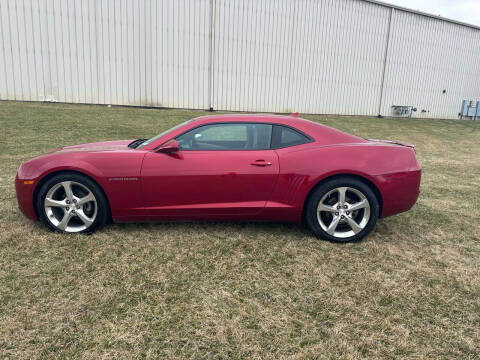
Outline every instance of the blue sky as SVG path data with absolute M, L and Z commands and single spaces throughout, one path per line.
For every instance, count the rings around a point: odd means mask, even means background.
M 480 26 L 480 0 L 382 0 L 384 2 L 406 7 L 426 12 L 464 22 Z

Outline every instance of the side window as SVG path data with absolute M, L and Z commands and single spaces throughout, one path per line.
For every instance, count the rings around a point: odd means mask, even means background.
M 275 125 L 274 128 L 273 135 L 272 148 L 282 148 L 289 147 L 306 143 L 310 142 L 311 140 L 303 134 L 291 128 L 284 126 L 279 125 Z
M 185 150 L 254 150 L 269 149 L 272 135 L 272 125 L 255 123 L 225 123 L 221 124 L 214 124 L 202 126 L 191 130 L 177 137 L 180 149 Z

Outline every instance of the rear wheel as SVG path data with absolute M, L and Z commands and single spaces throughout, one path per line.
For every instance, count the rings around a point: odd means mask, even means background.
M 361 181 L 353 178 L 345 177 L 340 177 L 326 182 L 317 187 L 309 198 L 306 210 L 306 218 L 308 226 L 318 238 L 324 239 L 335 242 L 346 242 L 359 241 L 371 232 L 378 218 L 379 212 L 379 207 L 378 200 L 370 187 Z
M 87 177 L 79 174 L 66 173 L 55 176 L 44 183 L 39 191 L 36 205 L 40 220 L 51 230 L 69 233 L 90 233 L 105 225 L 109 217 L 109 210 L 106 198 L 97 184 Z

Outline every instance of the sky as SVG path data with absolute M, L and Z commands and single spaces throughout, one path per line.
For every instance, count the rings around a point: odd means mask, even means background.
M 389 3 L 433 14 L 463 22 L 469 23 L 475 25 L 480 26 L 480 0 L 380 0 L 386 3 Z

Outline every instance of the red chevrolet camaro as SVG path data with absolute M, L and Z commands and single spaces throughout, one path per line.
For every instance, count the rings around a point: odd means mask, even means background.
M 16 177 L 16 188 L 19 207 L 28 218 L 41 221 L 50 229 L 70 233 L 91 232 L 103 226 L 111 219 L 115 221 L 225 220 L 248 220 L 297 222 L 304 221 L 318 238 L 339 242 L 359 240 L 371 232 L 379 216 L 386 217 L 409 210 L 418 199 L 421 171 L 412 145 L 382 140 L 368 140 L 294 116 L 260 115 L 221 115 L 200 117 L 178 125 L 150 139 L 111 141 L 63 147 L 21 164 Z

